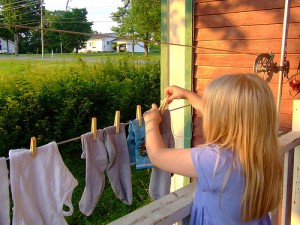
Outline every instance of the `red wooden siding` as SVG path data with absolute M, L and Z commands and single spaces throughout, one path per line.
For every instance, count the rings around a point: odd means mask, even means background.
M 210 80 L 223 74 L 234 73 L 253 73 L 253 65 L 256 58 L 260 53 L 275 53 L 274 63 L 280 64 L 281 44 L 285 1 L 283 0 L 219 0 L 195 0 L 194 17 L 194 53 L 194 91 L 201 95 L 204 89 Z M 291 0 L 288 36 L 286 49 L 287 55 L 287 59 L 290 63 L 290 71 L 289 76 L 295 74 L 300 60 L 300 0 Z M 284 77 L 280 117 L 280 128 L 283 132 L 291 130 L 292 118 L 292 103 L 293 97 L 290 96 L 288 86 L 285 84 L 286 80 Z M 193 117 L 193 146 L 203 142 L 201 124 L 201 118 L 196 111 Z M 278 87 L 278 73 L 274 74 L 272 79 L 269 84 L 276 100 Z

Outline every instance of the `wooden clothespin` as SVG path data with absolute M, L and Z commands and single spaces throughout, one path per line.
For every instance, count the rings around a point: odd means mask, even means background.
M 93 132 L 93 140 L 96 140 L 97 134 L 97 121 L 96 117 L 93 117 L 92 119 L 91 130 L 92 134 Z
M 168 96 L 166 96 L 159 108 L 158 110 L 162 115 L 164 111 L 167 106 L 167 102 Z
M 35 158 L 37 154 L 37 148 L 36 150 L 37 147 L 36 142 L 36 138 L 35 137 L 31 137 L 30 146 L 30 150 L 33 158 Z
M 115 116 L 114 126 L 116 127 L 116 133 L 119 133 L 120 131 L 120 111 L 116 111 Z
M 142 126 L 142 117 L 143 119 L 142 114 L 141 105 L 137 105 L 136 114 L 136 118 L 137 118 L 139 122 L 139 126 Z

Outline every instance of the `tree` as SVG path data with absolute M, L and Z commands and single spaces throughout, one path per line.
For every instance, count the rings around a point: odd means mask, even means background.
M 62 30 L 79 32 L 86 33 L 92 33 L 92 28 L 91 30 L 92 23 L 87 21 L 87 11 L 84 7 L 84 9 L 73 9 L 70 11 L 51 11 L 43 10 L 43 27 L 47 29 L 48 28 L 56 30 Z M 54 51 L 55 52 L 60 52 L 63 45 L 64 52 L 73 52 L 75 48 L 76 52 L 84 46 L 89 37 L 85 35 L 69 34 L 55 32 L 44 30 L 44 41 L 45 51 L 48 52 Z M 40 31 L 35 30 L 17 29 L 18 33 L 18 41 L 20 48 L 20 52 L 25 53 L 35 53 L 41 44 L 41 40 Z M 27 21 L 22 21 L 24 22 L 20 24 L 23 24 Z M 36 26 L 41 24 L 33 24 Z M 31 20 L 30 24 L 34 22 Z M 40 23 L 40 17 L 38 21 Z
M 144 41 L 144 47 L 146 57 L 148 54 L 148 42 L 151 40 L 160 41 L 160 27 L 161 15 L 160 17 L 161 10 L 160 6 L 161 4 L 160 0 L 123 0 L 124 4 L 124 7 L 119 7 L 117 12 L 112 13 L 112 19 L 118 23 L 118 27 L 113 27 L 112 30 L 118 33 L 119 36 L 125 36 L 133 40 L 136 39 L 140 39 Z
M 56 14 L 56 18 L 54 18 L 54 22 L 50 25 L 49 24 L 50 28 L 69 31 L 88 33 L 92 34 L 92 29 L 91 27 L 93 23 L 92 22 L 88 22 L 87 17 L 87 11 L 85 8 L 79 9 L 75 8 L 70 11 L 55 11 L 54 14 Z M 75 50 L 77 54 L 79 49 L 84 47 L 86 42 L 89 38 L 89 36 L 76 34 L 65 34 L 63 33 L 59 35 L 59 36 L 62 43 L 66 52 L 72 52 L 75 48 Z
M 132 16 L 130 16 L 130 2 L 131 1 L 127 0 L 122 2 L 125 4 L 123 8 L 121 7 L 118 8 L 118 12 L 114 13 L 112 13 L 113 19 L 114 21 L 118 22 L 119 26 L 117 27 L 112 27 L 112 30 L 117 33 L 118 33 L 119 36 L 125 36 L 130 39 L 132 40 L 132 54 L 134 54 L 134 50 L 135 42 L 134 40 L 138 37 L 136 32 L 135 25 L 134 21 Z
M 2 7 L 2 14 L 4 18 L 4 23 L 10 24 L 13 25 L 25 25 L 30 24 L 30 26 L 35 27 L 39 25 L 40 23 L 40 18 L 41 16 L 40 11 L 41 3 L 43 3 L 43 0 L 39 1 L 35 0 L 0 0 L 0 3 Z M 19 42 L 21 34 L 27 31 L 26 29 L 11 27 L 7 28 L 13 33 L 14 39 L 15 50 L 15 54 L 18 55 L 19 51 Z
M 20 35 L 19 46 L 19 53 L 23 54 L 30 53 L 38 53 L 39 50 L 41 45 L 41 34 L 39 30 L 27 30 Z

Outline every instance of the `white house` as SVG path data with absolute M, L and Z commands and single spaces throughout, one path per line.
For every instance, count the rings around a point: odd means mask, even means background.
M 126 51 L 128 52 L 132 52 L 133 50 L 133 42 L 129 40 L 121 39 L 117 39 L 113 41 L 117 46 L 117 51 L 120 52 Z M 144 49 L 144 43 L 142 42 L 135 42 L 134 45 L 134 52 L 137 53 L 145 52 Z
M 14 42 L 10 41 L 7 41 L 1 38 L 0 39 L 0 53 L 15 53 L 15 51 Z
M 95 52 L 110 52 L 114 51 L 121 52 L 127 51 L 125 52 L 132 52 L 133 50 L 132 45 L 132 41 L 124 39 L 119 39 L 116 34 L 103 34 L 103 36 L 107 36 L 109 37 L 95 36 L 91 36 L 89 40 L 87 41 L 86 46 L 86 47 L 79 50 L 80 53 Z M 144 52 L 144 43 L 142 42 L 135 42 L 134 45 L 134 52 L 138 53 L 139 52 Z
M 112 36 L 113 37 L 90 36 L 92 37 L 87 41 L 86 46 L 86 47 L 79 50 L 79 52 L 83 53 L 90 52 L 109 52 L 114 51 L 112 41 L 116 39 L 114 36 L 116 35 L 108 34 Z

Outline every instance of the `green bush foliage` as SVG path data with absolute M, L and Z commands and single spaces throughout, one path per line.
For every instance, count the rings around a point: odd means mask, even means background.
M 78 58 L 73 62 L 42 63 L 33 61 L 23 62 L 16 61 L 6 62 L 9 69 L 0 72 L 0 156 L 6 156 L 9 149 L 28 148 L 31 136 L 36 136 L 39 146 L 54 140 L 58 142 L 79 136 L 89 131 L 92 117 L 97 117 L 98 129 L 113 125 L 116 110 L 121 110 L 121 123 L 135 118 L 136 105 L 141 104 L 144 111 L 151 107 L 151 103 L 159 103 L 160 71 L 159 62 L 149 62 L 135 63 L 126 59 L 111 60 L 107 59 L 103 62 L 89 64 Z

